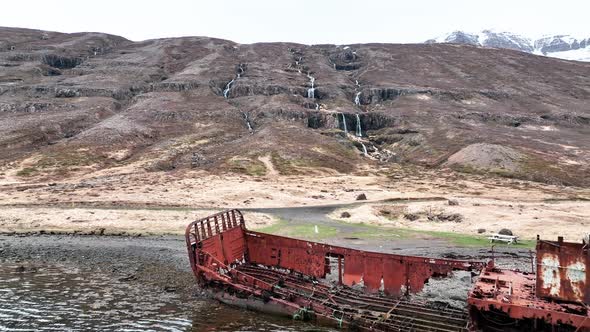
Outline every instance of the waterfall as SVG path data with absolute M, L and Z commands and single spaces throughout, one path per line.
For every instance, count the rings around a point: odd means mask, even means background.
M 307 76 L 310 80 L 311 88 L 310 87 L 307 91 L 307 97 L 313 99 L 315 98 L 315 90 L 314 86 L 315 78 L 312 76 L 308 74 Z
M 366 147 L 361 141 L 361 143 L 363 150 L 364 156 L 366 157 L 368 156 L 368 152 Z
M 362 137 L 362 131 L 360 117 L 357 113 L 356 116 L 356 136 L 361 137 Z
M 237 76 L 237 78 L 241 78 L 241 74 L 245 73 L 244 72 L 244 68 L 243 70 L 242 64 L 239 64 Z
M 354 100 L 355 104 L 355 105 L 360 106 L 360 98 L 361 92 L 357 92 L 357 93 Z
M 236 77 L 233 79 L 226 85 L 224 90 L 223 91 L 223 95 L 225 99 L 228 99 L 231 87 L 235 81 L 235 80 L 239 79 L 244 72 L 243 65 L 241 62 L 239 65 L 238 63 L 238 72 L 236 73 Z
M 229 92 L 232 84 L 234 83 L 235 79 L 232 79 L 226 86 L 223 92 L 223 95 L 227 100 Z
M 252 133 L 253 133 L 253 129 L 249 120 L 248 114 L 244 112 L 242 112 L 243 115 L 249 131 Z
M 315 110 L 320 110 L 320 106 L 317 102 L 315 105 Z
M 343 128 L 346 136 L 348 133 L 346 122 L 346 119 L 344 113 L 341 113 L 342 117 L 343 124 Z

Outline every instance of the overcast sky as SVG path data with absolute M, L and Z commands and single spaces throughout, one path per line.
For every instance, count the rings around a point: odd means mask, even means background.
M 533 37 L 538 37 L 545 34 L 572 34 L 576 36 L 590 37 L 590 0 L 488 0 L 420 0 L 416 1 L 372 0 L 303 0 L 291 1 L 269 0 L 213 0 L 209 1 L 171 0 L 164 1 L 98 0 L 93 1 L 73 0 L 3 0 L 0 7 L 0 26 L 22 27 L 67 32 L 94 31 L 116 34 L 133 40 L 182 36 L 206 36 L 223 38 L 242 43 L 277 41 L 290 41 L 308 44 L 327 43 L 342 44 L 362 42 L 420 42 L 454 30 L 478 31 L 487 28 L 510 31 Z

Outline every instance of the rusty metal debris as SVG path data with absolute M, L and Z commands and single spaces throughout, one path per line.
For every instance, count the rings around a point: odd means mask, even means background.
M 191 267 L 199 283 L 222 302 L 337 327 L 365 331 L 502 331 L 511 329 L 536 331 L 545 329 L 559 331 L 590 331 L 590 317 L 587 308 L 589 296 L 587 266 L 590 258 L 587 246 L 562 242 L 537 241 L 537 274 L 498 269 L 490 262 L 438 259 L 371 252 L 278 236 L 247 230 L 242 213 L 237 210 L 230 210 L 190 223 L 185 232 Z M 426 302 L 411 300 L 407 295 L 421 291 L 429 278 L 449 276 L 455 270 L 482 271 L 479 278 L 470 292 L 467 303 L 470 310 L 436 306 Z
M 557 242 L 537 239 L 536 271 L 531 273 L 498 269 L 494 267 L 488 267 L 483 270 L 468 297 L 468 303 L 473 324 L 473 328 L 494 331 L 590 331 L 590 312 L 588 308 L 590 301 L 590 277 L 587 268 L 590 264 L 590 253 L 587 243 L 567 243 L 560 237 Z

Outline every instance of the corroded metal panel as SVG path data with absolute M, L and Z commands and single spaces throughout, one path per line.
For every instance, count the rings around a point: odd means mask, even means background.
M 221 238 L 222 248 L 223 252 L 224 262 L 231 263 L 238 260 L 238 261 L 244 259 L 245 247 L 245 243 L 243 231 L 239 228 L 236 227 L 228 230 L 220 234 Z
M 349 254 L 345 256 L 344 261 L 345 262 L 344 266 L 343 283 L 349 286 L 353 286 L 360 283 L 363 278 L 364 264 L 364 260 L 362 256 L 358 255 Z
M 404 263 L 403 260 L 389 258 L 383 265 L 383 270 L 384 292 L 388 295 L 392 296 L 396 296 L 400 295 L 401 287 L 406 284 L 407 280 L 407 264 Z
M 367 257 L 364 262 L 364 270 L 363 279 L 366 290 L 373 293 L 378 292 L 381 287 L 381 283 L 383 276 L 383 257 Z
M 590 264 L 590 256 L 588 248 L 584 244 L 578 243 L 572 243 L 564 242 L 561 237 L 558 241 L 538 241 L 537 248 L 537 272 L 536 295 L 541 298 L 548 298 L 565 301 L 590 303 L 590 276 L 588 272 L 588 267 Z

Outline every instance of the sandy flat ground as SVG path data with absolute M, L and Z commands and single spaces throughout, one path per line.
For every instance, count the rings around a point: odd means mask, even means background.
M 335 211 L 329 216 L 335 220 L 356 223 L 361 223 L 429 231 L 454 232 L 466 234 L 488 236 L 505 228 L 511 230 L 513 234 L 525 239 L 533 239 L 538 235 L 546 239 L 555 239 L 559 236 L 564 236 L 567 240 L 579 242 L 582 238 L 584 233 L 590 233 L 590 202 L 574 202 L 570 201 L 549 203 L 545 202 L 523 202 L 492 199 L 485 199 L 465 197 L 454 200 L 460 205 L 449 205 L 447 201 L 425 202 L 406 202 L 368 204 L 352 208 L 343 208 Z M 462 222 L 429 220 L 428 215 L 435 215 L 440 213 L 447 215 L 458 214 L 462 217 Z M 397 215 L 384 215 L 383 212 L 392 209 L 401 213 Z M 419 218 L 415 220 L 408 220 L 403 214 L 411 214 L 415 215 Z M 341 217 L 343 212 L 348 212 L 351 216 L 346 218 Z
M 46 232 L 63 233 L 77 232 L 85 234 L 123 235 L 121 234 L 138 235 L 183 234 L 187 225 L 192 221 L 218 212 L 218 210 L 167 210 L 134 208 L 126 209 L 93 208 L 43 207 L 28 207 L 8 208 L 2 207 L 0 211 L 0 232 L 37 232 L 42 231 Z M 253 230 L 270 225 L 274 222 L 274 218 L 268 215 L 252 212 L 246 218 L 246 227 Z
M 104 170 L 65 179 L 40 179 L 16 177 L 10 169 L 3 171 L 0 177 L 0 232 L 40 230 L 50 231 L 69 230 L 116 232 L 130 232 L 152 234 L 168 233 L 181 234 L 188 222 L 212 212 L 230 208 L 261 208 L 311 206 L 353 203 L 359 194 L 364 193 L 367 197 L 366 204 L 345 211 L 351 213 L 351 218 L 340 218 L 341 210 L 331 214 L 334 219 L 427 230 L 446 231 L 474 234 L 481 228 L 488 232 L 496 232 L 502 228 L 509 228 L 523 238 L 533 238 L 538 234 L 549 239 L 563 234 L 568 239 L 578 241 L 584 232 L 590 232 L 590 189 L 563 187 L 517 180 L 460 174 L 449 171 L 414 170 L 398 167 L 371 172 L 362 170 L 355 175 L 295 176 L 280 176 L 273 172 L 267 176 L 254 177 L 232 174 L 212 174 L 201 171 L 149 172 L 125 168 Z M 420 219 L 413 221 L 401 217 L 393 218 L 379 215 L 381 207 L 394 204 L 402 206 L 404 212 L 421 215 Z M 425 211 L 456 213 L 462 215 L 462 223 L 426 221 Z M 270 225 L 275 221 L 271 215 L 248 213 L 246 219 L 252 228 Z M 436 197 L 444 199 L 437 201 L 384 203 L 379 201 L 390 199 L 427 199 Z M 447 199 L 457 200 L 458 205 L 448 206 Z

